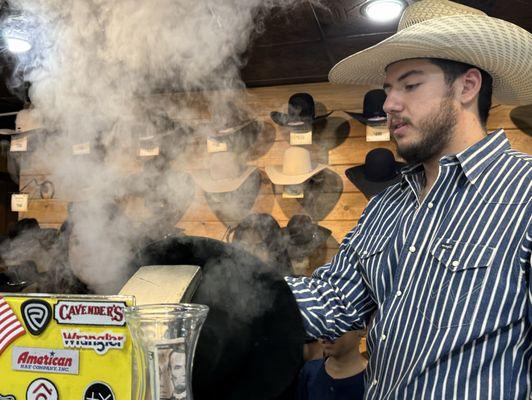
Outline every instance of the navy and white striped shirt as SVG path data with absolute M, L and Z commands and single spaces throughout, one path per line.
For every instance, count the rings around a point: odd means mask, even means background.
M 457 155 L 445 156 L 440 160 L 438 179 L 420 204 L 417 196 L 424 183 L 424 170 L 421 164 L 404 168 L 402 181 L 372 199 L 364 211 L 358 224 L 343 240 L 338 253 L 331 262 L 316 270 L 311 278 L 286 278 L 299 304 L 308 334 L 315 338 L 323 336 L 333 338 L 348 330 L 363 328 L 375 311 L 374 319 L 366 341 L 370 358 L 366 374 L 366 399 L 528 399 L 532 390 L 532 291 L 530 282 L 532 235 L 532 157 L 512 150 L 503 130 L 498 130 Z

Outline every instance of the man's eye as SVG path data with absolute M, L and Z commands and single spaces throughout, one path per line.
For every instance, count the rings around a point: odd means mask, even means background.
M 421 84 L 417 83 L 419 84 L 415 84 L 405 85 L 405 89 L 408 91 L 411 91 L 418 87 Z

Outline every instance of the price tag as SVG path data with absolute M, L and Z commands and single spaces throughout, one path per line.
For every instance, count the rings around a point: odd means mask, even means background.
M 27 212 L 28 210 L 28 203 L 29 195 L 25 193 L 20 193 L 22 194 L 13 194 L 11 198 L 11 210 L 14 212 Z
M 207 141 L 207 149 L 208 153 L 225 152 L 228 150 L 227 143 L 222 141 L 219 141 L 213 138 L 208 138 Z
M 90 154 L 90 142 L 86 142 L 82 143 L 76 144 L 72 146 L 73 154 L 78 155 Z
M 366 141 L 369 142 L 390 141 L 390 133 L 387 125 L 383 124 L 384 125 L 377 125 L 373 126 L 367 125 L 366 128 Z
M 311 145 L 312 143 L 312 131 L 307 131 L 309 132 L 290 132 L 290 145 Z
M 28 148 L 28 139 L 27 135 L 22 137 L 12 137 L 11 141 L 10 150 L 12 152 L 26 152 Z
M 300 185 L 287 185 L 283 186 L 283 189 L 282 198 L 304 198 L 304 188 L 303 184 L 298 184 Z
M 156 147 L 146 148 L 141 147 L 139 150 L 139 156 L 141 157 L 145 157 L 158 156 L 160 151 L 160 150 L 159 146 L 154 146 Z

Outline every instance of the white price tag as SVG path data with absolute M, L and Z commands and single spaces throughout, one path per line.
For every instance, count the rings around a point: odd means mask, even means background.
M 160 151 L 159 145 L 151 148 L 145 148 L 141 147 L 139 150 L 139 156 L 141 157 L 145 157 L 158 156 Z
M 303 184 L 298 184 L 300 185 L 287 185 L 283 186 L 283 189 L 282 198 L 304 198 L 304 188 Z
M 28 139 L 27 135 L 22 137 L 12 137 L 11 141 L 10 150 L 12 152 L 26 152 L 28 148 Z
M 307 131 L 309 132 L 290 132 L 290 145 L 311 145 L 312 143 L 312 131 Z
M 212 138 L 208 138 L 207 141 L 207 153 L 225 152 L 228 150 L 227 143 L 222 141 L 218 141 L 218 140 Z
M 366 141 L 369 142 L 390 141 L 390 133 L 387 125 L 377 125 L 373 126 L 367 125 L 366 128 Z
M 85 142 L 83 143 L 79 143 L 72 146 L 73 154 L 78 155 L 90 154 L 90 142 Z
M 11 210 L 14 212 L 27 212 L 28 210 L 28 203 L 29 195 L 24 193 L 20 194 L 13 194 L 11 198 Z

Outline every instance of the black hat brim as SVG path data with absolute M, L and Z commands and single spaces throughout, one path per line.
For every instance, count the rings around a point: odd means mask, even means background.
M 193 303 L 206 304 L 210 310 L 201 332 L 195 356 L 193 379 L 194 398 L 198 400 L 209 399 L 273 399 L 280 395 L 289 385 L 297 375 L 301 362 L 305 334 L 299 310 L 296 301 L 284 279 L 256 257 L 235 246 L 212 239 L 200 237 L 172 237 L 150 244 L 140 251 L 131 265 L 133 270 L 143 265 L 199 265 L 202 269 L 202 280 L 192 299 Z
M 326 118 L 331 115 L 333 111 L 327 113 L 319 116 L 315 116 L 314 118 L 310 119 L 300 119 L 291 117 L 289 114 L 276 111 L 270 113 L 271 120 L 278 125 L 282 126 L 286 126 L 292 122 L 300 122 L 315 123 L 320 121 Z
M 365 117 L 364 117 L 362 113 L 356 113 L 347 111 L 343 111 L 346 113 L 352 117 L 352 118 L 357 120 L 361 123 L 365 125 L 375 126 L 376 125 L 381 125 L 386 122 L 386 118 L 381 121 L 373 121 Z
M 398 171 L 407 164 L 401 163 L 396 161 L 395 164 L 398 172 L 394 178 L 388 180 L 376 182 L 377 181 L 368 181 L 364 172 L 365 166 L 363 165 L 353 167 L 346 169 L 345 174 L 347 177 L 368 199 L 380 193 L 388 187 L 401 181 L 402 174 Z
M 287 249 L 290 259 L 294 259 L 296 260 L 304 258 L 311 255 L 316 249 L 322 247 L 326 243 L 332 232 L 328 229 L 319 225 L 314 225 L 316 234 L 310 242 L 302 244 L 292 241 L 287 227 L 282 228 L 282 232 L 286 240 L 287 245 Z

